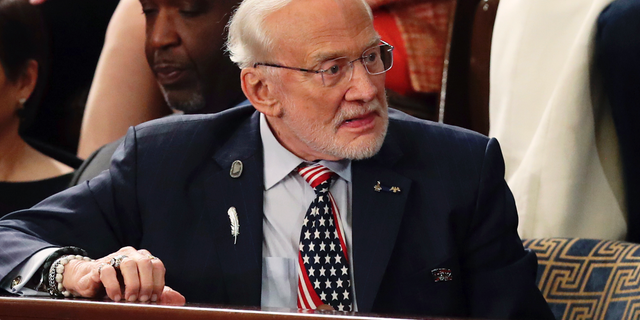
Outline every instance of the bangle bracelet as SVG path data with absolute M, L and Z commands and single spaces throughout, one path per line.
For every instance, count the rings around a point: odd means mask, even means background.
M 49 294 L 53 297 L 58 297 L 58 298 L 71 296 L 71 292 L 65 289 L 62 283 L 63 281 L 63 276 L 65 267 L 70 261 L 74 260 L 93 261 L 92 259 L 78 255 L 65 255 L 54 262 L 50 268 L 48 280 L 49 284 Z

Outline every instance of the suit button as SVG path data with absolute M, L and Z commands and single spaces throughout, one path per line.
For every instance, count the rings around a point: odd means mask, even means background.
M 22 279 L 21 276 L 17 276 L 11 283 L 11 289 L 12 289 L 16 286 L 20 284 Z

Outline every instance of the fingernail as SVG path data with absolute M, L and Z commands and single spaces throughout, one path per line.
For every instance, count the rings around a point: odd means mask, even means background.
M 117 295 L 114 297 L 114 301 L 120 301 L 121 300 L 121 296 L 119 295 Z
M 141 296 L 139 300 L 142 302 L 144 302 L 148 300 L 150 298 L 146 295 L 142 295 L 144 296 Z
M 130 297 L 128 299 L 129 302 L 132 302 L 136 301 L 137 297 L 135 294 L 134 295 L 130 295 Z
M 155 302 L 156 300 L 157 302 L 157 294 L 152 294 L 151 299 L 151 301 Z

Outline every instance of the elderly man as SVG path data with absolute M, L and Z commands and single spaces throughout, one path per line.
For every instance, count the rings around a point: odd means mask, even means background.
M 15 213 L 0 222 L 0 274 L 5 284 L 29 278 L 36 284 L 41 277 L 29 275 L 30 265 L 40 266 L 51 295 L 97 296 L 103 288 L 112 300 L 148 301 L 192 301 L 226 304 L 423 315 L 464 316 L 484 318 L 553 319 L 535 284 L 536 256 L 524 250 L 516 232 L 517 218 L 513 199 L 503 178 L 503 162 L 497 141 L 464 130 L 426 122 L 387 109 L 384 91 L 384 73 L 392 67 L 392 47 L 381 40 L 373 28 L 371 12 L 362 0 L 245 0 L 230 22 L 228 46 L 232 60 L 240 66 L 242 88 L 251 103 L 214 115 L 176 117 L 147 123 L 131 129 L 115 156 L 110 170 L 90 181 L 52 197 L 32 209 Z

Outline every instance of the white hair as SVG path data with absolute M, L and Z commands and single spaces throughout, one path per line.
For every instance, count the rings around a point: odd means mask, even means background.
M 236 10 L 228 25 L 229 32 L 226 47 L 230 55 L 230 59 L 241 68 L 251 67 L 261 59 L 265 59 L 267 55 L 273 51 L 273 36 L 268 29 L 264 26 L 267 17 L 274 12 L 288 5 L 292 0 L 244 0 Z M 373 16 L 371 9 L 365 0 L 360 0 L 363 4 L 372 20 Z M 334 0 L 337 1 L 349 1 L 347 0 Z

